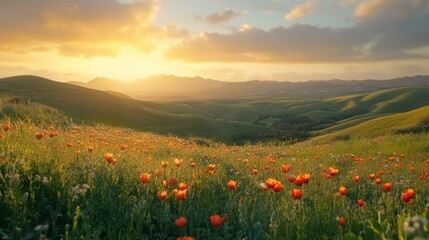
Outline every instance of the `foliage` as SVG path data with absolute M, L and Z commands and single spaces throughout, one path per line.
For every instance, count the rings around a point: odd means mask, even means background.
M 2 121 L 11 127 L 7 130 L 2 130 L 0 144 L 0 237 L 16 239 L 50 238 L 79 239 L 172 239 L 185 235 L 200 239 L 375 239 L 381 236 L 396 238 L 405 234 L 396 227 L 404 222 L 397 215 L 413 216 L 423 212 L 428 201 L 429 153 L 425 151 L 429 134 L 423 133 L 380 137 L 340 142 L 330 145 L 314 145 L 308 142 L 291 145 L 279 144 L 261 144 L 238 146 L 230 146 L 197 138 L 192 141 L 100 125 L 92 126 L 69 123 L 13 120 L 7 118 Z M 415 189 L 415 195 L 411 204 L 403 202 L 400 195 L 408 189 Z M 387 193 L 369 174 L 373 174 L 383 183 L 392 183 L 393 187 Z M 186 226 L 179 228 L 174 222 L 182 216 L 186 219 Z M 292 176 L 299 178 L 308 178 L 308 183 L 289 182 Z M 292 196 L 292 189 L 302 190 L 302 197 L 295 200 Z M 349 190 L 345 196 L 337 196 L 340 186 L 344 186 Z M 185 198 L 179 199 L 179 189 L 186 189 Z M 338 217 L 343 217 L 346 221 L 345 225 L 339 226 Z M 357 199 L 364 199 L 365 205 L 361 207 L 357 204 Z M 335 175 L 329 172 L 332 166 L 339 170 Z M 166 198 L 161 200 L 159 192 L 166 192 Z M 356 175 L 361 176 L 358 182 L 353 181 Z M 232 179 L 236 183 L 233 187 L 228 184 Z M 273 183 L 273 188 L 263 187 Z

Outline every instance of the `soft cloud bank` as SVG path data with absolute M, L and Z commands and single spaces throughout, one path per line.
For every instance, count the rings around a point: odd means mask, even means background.
M 282 63 L 295 62 L 311 62 L 315 63 L 324 62 L 350 62 L 429 58 L 429 53 L 421 49 L 429 46 L 429 1 L 425 0 L 364 0 L 357 3 L 355 14 L 357 22 L 354 26 L 345 28 L 335 28 L 298 24 L 288 27 L 279 27 L 268 30 L 250 28 L 244 31 L 241 29 L 230 34 L 210 33 L 203 33 L 190 39 L 185 40 L 171 49 L 166 55 L 171 59 L 179 59 L 194 62 L 277 62 Z
M 310 2 L 305 2 L 304 4 L 298 5 L 296 6 L 292 9 L 290 11 L 285 17 L 286 20 L 297 20 L 302 18 L 309 12 L 313 12 L 315 9 L 316 8 L 314 3 Z
M 156 45 L 152 36 L 159 34 L 164 34 L 168 29 L 161 30 L 154 27 L 152 23 L 158 8 L 155 0 L 142 0 L 119 4 L 116 0 L 35 0 L 1 0 L 0 5 L 0 51 L 21 52 L 23 53 L 36 50 L 57 50 L 60 54 L 73 56 L 82 55 L 87 57 L 98 56 L 110 56 L 115 55 L 121 46 L 128 46 L 136 48 L 144 52 L 151 51 Z M 170 29 L 177 32 L 176 28 Z
M 238 17 L 247 16 L 249 12 L 245 11 L 237 11 L 233 9 L 229 8 L 226 9 L 222 11 L 216 12 L 206 16 L 197 16 L 196 18 L 199 20 L 204 21 L 211 24 L 220 24 L 225 23 L 229 21 L 234 18 Z

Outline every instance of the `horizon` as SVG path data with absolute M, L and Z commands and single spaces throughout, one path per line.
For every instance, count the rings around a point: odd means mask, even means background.
M 381 80 L 408 76 L 429 75 L 429 27 L 424 23 L 429 21 L 429 2 L 421 0 L 332 0 L 328 1 L 312 0 L 277 0 L 248 2 L 241 0 L 232 2 L 224 0 L 213 3 L 190 0 L 179 2 L 171 0 L 123 0 L 65 1 L 37 0 L 29 2 L 18 0 L 0 2 L 0 25 L 3 31 L 0 47 L 0 78 L 15 75 L 35 75 L 57 80 L 86 82 L 97 77 L 103 77 L 128 81 L 160 75 L 193 76 L 224 81 L 239 82 L 257 80 L 296 82 L 339 79 L 344 80 Z M 184 5 L 194 6 L 184 11 L 176 11 Z

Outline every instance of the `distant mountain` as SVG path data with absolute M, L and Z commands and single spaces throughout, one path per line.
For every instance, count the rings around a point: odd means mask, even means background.
M 92 80 L 87 83 L 69 82 L 72 84 L 100 90 L 109 90 L 122 92 L 134 98 L 145 100 L 165 101 L 199 100 L 208 99 L 237 99 L 260 98 L 291 98 L 320 99 L 354 94 L 367 93 L 384 89 L 406 86 L 429 86 L 429 76 L 419 76 L 399 78 L 388 80 L 356 80 L 348 81 L 342 80 L 310 81 L 306 82 L 268 81 L 263 81 L 257 80 L 242 82 L 230 82 L 207 79 L 199 77 L 178 77 L 171 75 L 161 75 L 134 81 L 127 82 L 105 78 L 97 78 Z
M 122 92 L 134 98 L 145 100 L 188 100 L 197 99 L 190 93 L 202 91 L 218 87 L 228 82 L 219 81 L 198 77 L 178 77 L 171 75 L 161 75 L 159 76 L 154 76 L 143 79 L 132 81 L 123 81 L 107 78 L 96 78 L 86 83 L 73 81 L 68 83 L 75 85 L 98 90 L 109 90 L 118 92 Z

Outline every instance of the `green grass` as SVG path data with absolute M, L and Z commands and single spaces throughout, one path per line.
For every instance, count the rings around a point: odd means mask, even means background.
M 424 174 L 429 169 L 428 133 L 392 135 L 336 142 L 331 145 L 316 145 L 308 141 L 294 145 L 278 144 L 264 144 L 237 146 L 228 146 L 220 143 L 193 141 L 101 125 L 91 126 L 60 123 L 53 114 L 53 121 L 35 122 L 28 118 L 24 121 L 17 118 L 10 123 L 12 129 L 1 132 L 0 149 L 0 238 L 101 239 L 172 239 L 187 235 L 199 239 L 344 239 L 349 232 L 360 235 L 365 239 L 379 239 L 370 229 L 368 220 L 377 221 L 378 215 L 392 227 L 384 231 L 392 240 L 401 236 L 402 222 L 398 221 L 398 216 L 411 216 L 423 213 L 429 198 L 428 177 Z M 311 174 L 310 182 L 299 187 L 287 181 L 281 169 L 282 164 L 291 165 L 290 175 Z M 177 185 L 164 186 L 161 182 L 175 176 L 180 182 L 189 184 L 186 200 L 179 201 L 174 193 Z M 269 178 L 274 178 L 282 183 L 283 189 L 277 193 L 272 190 L 265 192 L 259 186 Z M 391 182 L 393 186 L 391 192 L 385 192 L 367 176 L 374 172 L 383 183 Z M 230 221 L 217 228 L 210 225 L 210 215 L 228 215 Z M 401 193 L 411 187 L 416 193 L 412 206 L 401 201 Z M 341 172 L 335 177 L 330 179 L 323 177 L 330 166 L 336 166 Z M 176 228 L 174 221 L 183 215 L 188 221 L 184 229 Z M 407 113 L 385 117 L 404 122 L 412 116 Z M 117 161 L 116 165 L 108 164 L 104 158 L 105 153 L 112 153 Z M 294 200 L 291 195 L 292 189 L 302 189 L 303 195 L 300 200 Z M 140 173 L 151 173 L 150 183 L 139 183 Z M 340 198 L 336 196 L 340 186 L 348 187 L 348 194 Z M 160 191 L 167 191 L 168 199 L 160 200 L 156 194 Z M 229 191 L 227 184 L 231 180 L 237 181 L 237 188 Z M 427 107 L 411 113 L 421 116 L 429 111 Z M 46 135 L 41 139 L 36 139 L 35 133 L 46 129 Z M 340 227 L 337 217 L 345 217 L 347 225 Z M 362 199 L 367 203 L 362 208 L 358 206 L 357 199 Z M 362 178 L 357 184 L 351 180 L 356 174 Z M 179 167 L 174 165 L 175 158 L 184 160 Z M 28 112 L 36 119 L 42 112 Z M 217 165 L 212 173 L 208 170 L 211 163 Z M 169 163 L 164 169 L 160 164 L 163 160 Z M 49 137 L 50 132 L 57 132 L 59 136 Z M 94 146 L 94 152 L 88 152 L 88 146 Z M 253 168 L 259 171 L 257 175 L 253 175 Z M 195 163 L 195 167 L 191 167 L 191 159 Z M 387 160 L 394 155 L 393 161 Z
M 315 138 L 316 141 L 330 141 L 337 138 L 341 138 L 343 136 L 348 136 L 352 138 L 366 138 L 395 133 L 395 131 L 416 127 L 422 122 L 429 119 L 429 105 L 415 110 L 403 113 L 399 113 L 387 116 L 379 117 L 375 119 L 369 120 L 351 127 L 346 128 L 342 130 L 335 131 L 332 133 Z M 361 119 L 355 119 L 355 121 L 350 121 L 353 123 L 357 123 L 361 121 Z M 346 122 L 347 125 L 351 122 Z

